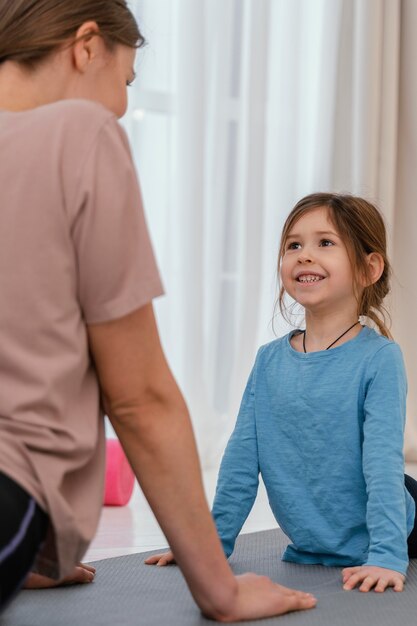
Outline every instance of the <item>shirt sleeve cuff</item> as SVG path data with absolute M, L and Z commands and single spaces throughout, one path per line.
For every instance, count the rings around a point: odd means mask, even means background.
M 380 555 L 377 557 L 373 557 L 370 553 L 365 565 L 379 567 L 396 571 L 406 576 L 409 562 L 401 559 L 396 558 L 391 555 L 387 555 L 387 557 L 383 559 Z

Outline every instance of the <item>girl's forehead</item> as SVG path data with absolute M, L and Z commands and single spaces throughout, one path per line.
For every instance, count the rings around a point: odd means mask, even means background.
M 332 219 L 331 214 L 328 207 L 312 207 L 314 208 L 308 209 L 289 226 L 286 234 L 286 238 L 298 235 L 302 231 L 315 232 L 313 231 L 322 232 L 332 232 L 338 235 L 338 230 Z
M 325 228 L 335 230 L 335 226 L 332 221 L 328 207 L 314 207 L 306 211 L 292 223 L 287 235 L 289 236 L 296 232 L 297 228 L 317 229 L 321 229 Z

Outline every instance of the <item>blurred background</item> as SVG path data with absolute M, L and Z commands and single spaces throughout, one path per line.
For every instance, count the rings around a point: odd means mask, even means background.
M 353 192 L 376 203 L 386 218 L 394 274 L 391 302 L 392 330 L 405 355 L 409 384 L 406 460 L 417 461 L 417 287 L 415 254 L 417 247 L 417 1 L 405 0 L 132 0 L 130 4 L 148 44 L 137 56 L 137 78 L 129 93 L 129 110 L 122 122 L 128 133 L 142 187 L 146 214 L 166 292 L 155 304 L 162 341 L 171 366 L 189 406 L 204 468 L 216 467 L 236 418 L 242 393 L 259 346 L 287 332 L 289 328 L 277 314 L 272 325 L 276 294 L 276 266 L 280 232 L 286 216 L 301 196 L 316 191 Z

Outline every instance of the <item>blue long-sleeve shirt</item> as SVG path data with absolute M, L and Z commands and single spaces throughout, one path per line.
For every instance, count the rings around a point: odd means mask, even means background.
M 368 564 L 392 569 L 405 574 L 408 566 L 407 537 L 413 528 L 415 513 L 414 501 L 404 486 L 403 434 L 405 419 L 406 379 L 401 350 L 397 344 L 365 326 L 355 338 L 333 349 L 305 354 L 295 351 L 290 344 L 291 333 L 262 347 L 259 351 L 244 394 L 235 429 L 229 441 L 221 464 L 213 510 L 213 516 L 227 557 L 232 553 L 236 538 L 254 503 L 261 473 L 275 519 L 291 541 L 283 556 L 286 561 L 341 566 Z

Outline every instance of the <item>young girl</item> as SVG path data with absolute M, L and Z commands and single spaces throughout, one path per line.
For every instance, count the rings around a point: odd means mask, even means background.
M 383 591 L 389 586 L 402 591 L 409 558 L 417 556 L 417 532 L 415 518 L 416 481 L 406 476 L 404 485 L 403 432 L 405 417 L 406 379 L 400 348 L 391 338 L 383 320 L 382 303 L 389 290 L 390 268 L 386 253 L 386 236 L 383 221 L 377 209 L 365 200 L 354 196 L 321 193 L 307 196 L 296 205 L 285 223 L 279 252 L 280 306 L 283 312 L 286 293 L 305 309 L 305 330 L 296 330 L 262 347 L 259 351 L 244 394 L 237 422 L 222 461 L 213 509 L 213 515 L 226 555 L 232 554 L 236 538 L 254 503 L 261 473 L 276 520 L 291 541 L 282 558 L 287 561 L 343 567 L 344 589 L 351 589 L 360 583 L 360 591 Z M 360 323 L 358 317 L 372 319 L 380 333 Z M 167 563 L 172 557 L 165 555 L 158 562 Z

